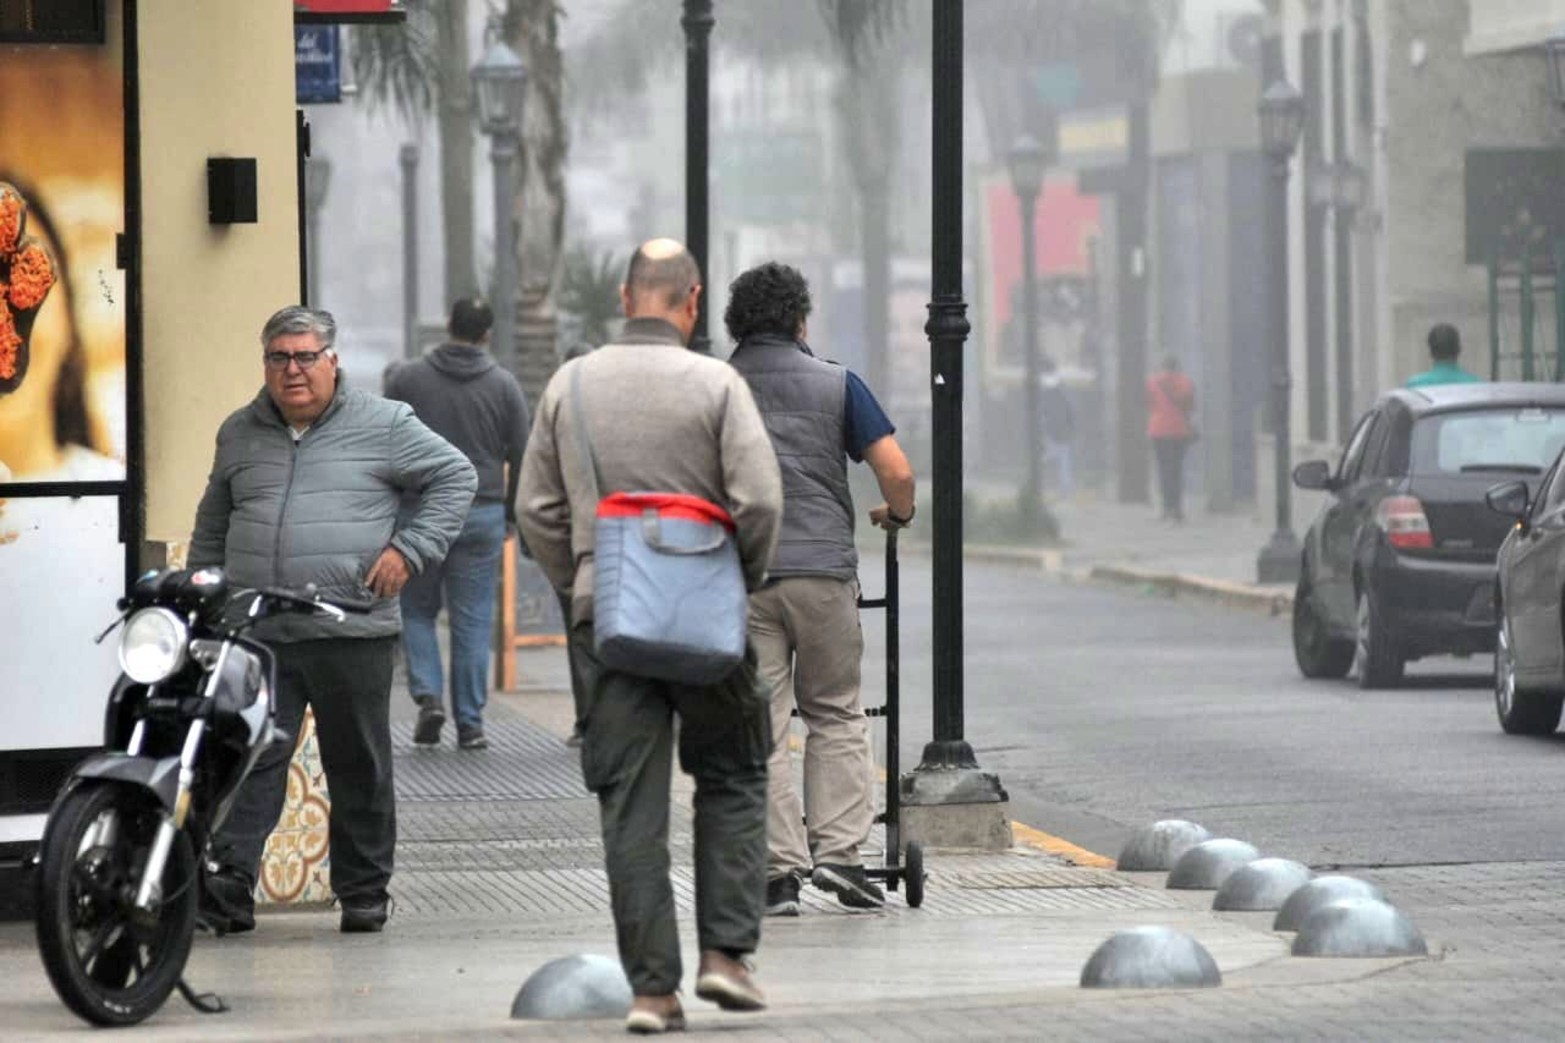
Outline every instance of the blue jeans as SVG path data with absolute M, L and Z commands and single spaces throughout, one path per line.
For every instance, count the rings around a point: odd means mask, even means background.
M 402 590 L 403 644 L 406 655 L 410 692 L 415 699 L 430 697 L 442 701 L 443 671 L 435 624 L 443 603 L 448 612 L 451 649 L 450 685 L 452 710 L 460 728 L 480 728 L 487 694 L 496 593 L 505 538 L 504 504 L 483 503 L 473 505 L 463 528 L 444 559 L 411 578 Z

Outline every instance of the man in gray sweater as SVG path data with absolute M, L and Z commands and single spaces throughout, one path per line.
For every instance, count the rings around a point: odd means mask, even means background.
M 375 597 L 373 611 L 338 624 L 320 616 L 286 615 L 263 621 L 251 635 L 272 645 L 277 657 L 276 718 L 282 731 L 296 736 L 308 705 L 314 712 L 320 753 L 330 792 L 331 885 L 341 905 L 343 932 L 379 932 L 385 922 L 396 835 L 389 709 L 394 650 L 400 622 L 397 596 L 409 577 L 441 560 L 462 526 L 476 487 L 474 468 L 460 452 L 421 423 L 407 405 L 342 386 L 334 348 L 336 324 L 327 312 L 289 306 L 270 317 L 261 335 L 266 385 L 252 402 L 228 417 L 219 430 L 213 468 L 197 513 L 187 564 L 191 567 L 222 566 L 235 587 L 315 585 L 326 599 Z M 212 849 L 216 867 L 203 893 L 204 918 L 220 933 L 254 929 L 253 896 L 266 840 L 283 810 L 292 745 L 279 742 L 261 753 Z M 399 522 L 404 495 L 416 503 Z
M 420 708 L 413 738 L 417 745 L 437 745 L 444 722 L 442 661 L 435 624 L 443 603 L 448 612 L 451 645 L 450 692 L 460 749 L 487 747 L 482 715 L 487 699 L 496 587 L 530 420 L 526 402 L 515 376 L 497 364 L 487 347 L 494 312 L 481 298 L 463 298 L 453 305 L 448 326 L 449 340 L 420 359 L 396 368 L 387 380 L 386 397 L 409 403 L 419 419 L 462 451 L 478 472 L 478 490 L 463 528 L 443 561 L 412 577 L 401 593 L 404 650 L 407 662 L 410 693 Z
M 628 320 L 618 341 L 561 366 L 542 396 L 524 460 L 518 514 L 523 536 L 554 586 L 574 592 L 570 652 L 585 681 L 583 775 L 599 799 L 606 861 L 620 956 L 636 997 L 626 1025 L 632 1032 L 661 1032 L 685 1026 L 678 996 L 682 973 L 667 849 L 668 802 L 676 713 L 680 765 L 695 778 L 696 917 L 701 955 L 695 994 L 730 1010 L 760 1010 L 765 1001 L 741 960 L 758 945 L 765 884 L 767 764 L 770 749 L 769 707 L 757 685 L 753 654 L 727 680 L 710 687 L 683 686 L 605 667 L 594 653 L 593 613 L 595 500 L 587 447 L 575 435 L 583 421 L 598 471 L 598 495 L 638 490 L 690 494 L 723 506 L 732 516 L 745 579 L 752 591 L 762 585 L 777 537 L 782 510 L 781 474 L 764 425 L 746 383 L 727 363 L 685 349 L 698 315 L 701 273 L 682 244 L 666 239 L 645 243 L 632 258 L 621 298 Z M 579 400 L 570 390 L 579 370 Z

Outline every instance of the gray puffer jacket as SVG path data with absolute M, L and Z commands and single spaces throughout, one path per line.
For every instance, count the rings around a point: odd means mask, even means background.
M 297 442 L 265 389 L 248 405 L 231 414 L 219 429 L 214 465 L 198 510 L 187 562 L 192 567 L 222 565 L 234 587 L 277 586 L 298 588 L 313 582 L 325 597 L 368 598 L 362 581 L 388 544 L 401 552 L 414 572 L 442 559 L 462 527 L 476 490 L 475 470 L 463 454 L 420 422 L 409 406 L 339 385 L 330 406 Z M 398 598 L 381 599 L 369 615 L 350 615 L 343 624 L 321 615 L 275 617 L 256 629 L 255 637 L 276 642 L 331 638 L 364 638 L 394 635 L 402 628 Z M 416 506 L 397 524 L 403 492 L 417 493 Z

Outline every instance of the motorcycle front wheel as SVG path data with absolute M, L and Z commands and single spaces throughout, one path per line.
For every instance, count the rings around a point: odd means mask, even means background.
M 40 952 L 51 983 L 64 1003 L 87 1022 L 114 1027 L 139 1023 L 159 1009 L 182 976 L 195 931 L 199 893 L 197 862 L 187 833 L 177 832 L 162 878 L 162 899 L 148 914 L 134 908 L 135 891 L 164 810 L 154 796 L 144 789 L 119 783 L 83 782 L 64 797 L 51 813 L 42 842 L 37 884 L 36 931 Z

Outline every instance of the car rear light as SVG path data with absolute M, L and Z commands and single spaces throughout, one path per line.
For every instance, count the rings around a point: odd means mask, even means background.
M 1377 510 L 1376 520 L 1392 546 L 1401 549 L 1431 549 L 1434 545 L 1431 529 L 1421 501 L 1413 496 L 1393 496 L 1382 501 Z

